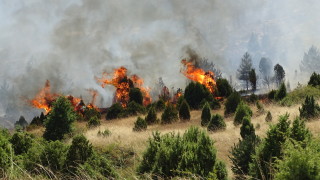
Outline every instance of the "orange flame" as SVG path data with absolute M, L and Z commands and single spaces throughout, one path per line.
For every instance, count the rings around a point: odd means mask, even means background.
M 39 91 L 34 99 L 30 101 L 31 105 L 35 107 L 40 109 L 44 109 L 46 113 L 46 114 L 51 111 L 51 108 L 52 104 L 58 96 L 57 94 L 51 94 L 51 91 L 50 82 L 48 79 L 45 84 L 44 88 L 43 88 Z
M 50 81 L 48 80 L 47 80 L 44 87 L 38 92 L 34 99 L 33 99 L 29 101 L 32 106 L 36 108 L 43 109 L 44 109 L 46 114 L 47 114 L 51 111 L 53 102 L 61 95 L 57 94 L 52 94 L 51 91 Z M 78 98 L 71 95 L 66 96 L 66 97 L 70 102 L 72 106 L 73 106 L 75 111 L 80 113 L 82 112 L 84 107 L 86 107 L 85 105 L 81 99 L 82 98 Z M 93 97 L 92 101 L 87 107 L 90 108 L 94 108 L 99 109 L 94 105 L 97 94 L 97 91 L 93 90 L 88 91 L 91 93 Z
M 119 68 L 114 70 L 113 76 L 112 79 L 108 79 L 108 75 L 107 73 L 103 73 L 103 77 L 101 78 L 96 78 L 103 88 L 107 85 L 112 85 L 117 88 L 116 89 L 115 96 L 115 101 L 120 103 L 123 107 L 126 107 L 129 100 L 129 94 L 130 88 L 136 87 L 140 89 L 142 93 L 144 98 L 143 100 L 143 104 L 146 105 L 150 104 L 152 100 L 149 93 L 149 89 L 143 87 L 144 82 L 141 78 L 136 75 L 133 75 L 129 77 L 127 75 L 127 70 L 124 66 Z
M 199 68 L 198 68 L 191 62 L 189 62 L 185 59 L 184 58 L 181 62 L 184 66 L 186 68 L 180 71 L 189 79 L 193 81 L 199 82 L 201 84 L 205 85 L 212 94 L 214 93 L 216 85 L 216 82 L 214 78 L 214 73 L 210 71 L 205 72 L 203 69 Z

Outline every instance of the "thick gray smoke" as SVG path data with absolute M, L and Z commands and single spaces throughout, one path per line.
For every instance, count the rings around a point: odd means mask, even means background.
M 90 101 L 90 95 L 86 90 L 90 88 L 97 89 L 100 95 L 98 102 L 100 106 L 110 105 L 114 91 L 113 87 L 102 88 L 96 83 L 94 76 L 100 76 L 103 71 L 111 72 L 120 66 L 125 66 L 131 74 L 136 74 L 145 79 L 145 85 L 152 87 L 161 76 L 169 87 L 173 86 L 184 88 L 185 84 L 185 78 L 179 71 L 181 66 L 180 60 L 186 56 L 185 47 L 190 47 L 200 55 L 212 61 L 221 70 L 224 77 L 235 76 L 234 72 L 239 65 L 241 56 L 247 51 L 252 51 L 255 66 L 262 56 L 271 58 L 273 62 L 282 64 L 287 72 L 288 76 L 293 76 L 292 72 L 297 69 L 305 51 L 313 44 L 317 46 L 320 41 L 318 34 L 320 28 L 316 23 L 318 19 L 320 3 L 315 0 L 308 0 L 304 1 L 294 0 L 273 1 L 269 0 L 240 0 L 236 2 L 232 0 L 158 0 L 154 1 L 146 0 L 71 0 L 67 2 L 63 0 L 0 0 L 0 110 L 0 116 L 12 122 L 17 120 L 19 115 L 25 115 L 28 121 L 34 115 L 34 111 L 24 101 L 33 97 L 44 84 L 47 79 L 51 81 L 54 92 L 82 96 L 86 101 Z

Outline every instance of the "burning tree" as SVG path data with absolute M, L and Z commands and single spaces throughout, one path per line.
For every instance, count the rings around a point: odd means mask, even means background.
M 52 93 L 51 90 L 50 82 L 51 81 L 47 80 L 44 87 L 40 90 L 32 100 L 29 100 L 29 103 L 34 107 L 40 109 L 44 109 L 46 114 L 47 114 L 51 111 L 53 103 L 57 100 L 60 95 L 55 93 Z M 71 95 L 65 96 L 64 97 L 69 100 L 72 106 L 76 112 L 83 114 L 85 109 L 88 108 L 90 109 L 93 108 L 97 110 L 99 109 L 94 105 L 98 93 L 95 89 L 90 89 L 88 90 L 92 96 L 92 101 L 86 106 L 82 100 L 81 98 L 78 98 Z
M 146 105 L 150 104 L 152 99 L 151 98 L 149 94 L 149 89 L 143 87 L 143 83 L 144 83 L 143 79 L 142 79 L 136 75 L 127 76 L 127 70 L 124 66 L 119 68 L 114 70 L 113 77 L 110 79 L 108 78 L 109 74 L 105 72 L 103 73 L 103 77 L 101 78 L 96 78 L 103 88 L 107 85 L 113 85 L 116 89 L 114 100 L 114 101 L 119 103 L 124 107 L 126 107 L 130 99 L 129 94 L 131 88 L 139 88 L 143 95 L 143 104 Z

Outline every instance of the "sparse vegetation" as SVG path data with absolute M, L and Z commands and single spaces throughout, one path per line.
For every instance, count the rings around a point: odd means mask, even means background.
M 88 127 L 90 128 L 100 126 L 100 119 L 98 117 L 94 116 L 90 118 L 87 124 Z
M 301 86 L 299 87 L 298 87 L 291 92 L 287 94 L 287 96 L 279 102 L 280 104 L 281 105 L 286 106 L 290 106 L 295 104 L 299 104 L 303 102 L 306 98 L 308 96 L 312 96 L 315 98 L 320 98 L 320 89 L 317 88 L 312 86 Z
M 134 124 L 133 132 L 134 131 L 145 131 L 147 128 L 147 124 L 146 120 L 140 117 L 139 116 Z
M 97 134 L 98 136 L 107 137 L 111 136 L 111 131 L 108 129 L 103 130 L 105 131 L 101 131 L 99 130 Z

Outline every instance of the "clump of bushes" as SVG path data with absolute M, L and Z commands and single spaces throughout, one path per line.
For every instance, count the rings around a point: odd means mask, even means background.
M 238 105 L 241 101 L 241 97 L 239 93 L 235 92 L 233 92 L 227 99 L 225 105 L 225 112 L 224 112 L 226 115 L 232 113 L 234 113 L 236 110 Z
M 147 124 L 146 120 L 140 117 L 139 116 L 134 124 L 133 132 L 134 131 L 145 131 L 147 128 Z
M 161 117 L 161 123 L 164 124 L 169 124 L 174 122 L 178 120 L 179 119 L 178 116 L 178 112 L 172 104 L 168 104 L 165 109 Z
M 266 122 L 271 122 L 272 120 L 272 115 L 270 111 L 268 111 L 268 112 L 265 119 Z
M 201 126 L 207 126 L 209 123 L 211 119 L 211 111 L 208 103 L 206 103 L 202 110 L 201 119 Z
M 313 118 L 319 116 L 320 108 L 320 107 L 315 101 L 314 97 L 312 96 L 307 96 L 304 103 L 303 103 L 301 108 L 299 108 L 300 116 L 302 118 L 308 119 Z
M 224 166 L 218 163 L 216 159 L 216 151 L 213 142 L 206 132 L 200 130 L 199 128 L 191 127 L 182 136 L 172 133 L 161 135 L 157 132 L 153 134 L 153 138 L 149 139 L 148 145 L 147 149 L 143 155 L 143 159 L 138 169 L 138 173 L 142 174 L 146 173 L 150 173 L 156 177 L 171 178 L 176 176 L 185 177 L 195 177 L 206 178 L 210 176 L 221 177 L 226 176 Z
M 184 97 L 191 109 L 199 109 L 200 107 L 201 102 L 205 99 L 210 102 L 212 99 L 213 101 L 213 97 L 208 89 L 203 85 L 197 82 L 192 82 L 186 86 L 184 93 L 185 91 Z
M 190 108 L 187 102 L 184 100 L 180 106 L 179 112 L 179 116 L 180 120 L 185 121 L 191 120 L 190 119 L 191 115 L 190 114 Z
M 247 105 L 242 101 L 238 106 L 236 110 L 234 121 L 234 125 L 238 125 L 241 124 L 244 117 L 247 116 L 251 117 L 253 113 L 252 112 L 252 111 L 248 105 Z
M 11 137 L 10 142 L 12 145 L 14 152 L 16 155 L 20 155 L 27 152 L 31 147 L 33 142 L 33 139 L 31 135 L 27 133 L 21 132 L 17 132 Z
M 159 99 L 156 103 L 155 107 L 156 111 L 163 111 L 164 110 L 166 106 L 164 100 L 163 99 Z
M 213 115 L 210 122 L 209 121 L 208 128 L 207 126 L 208 131 L 213 131 L 222 130 L 226 128 L 226 125 L 222 116 L 218 114 L 214 115 Z

